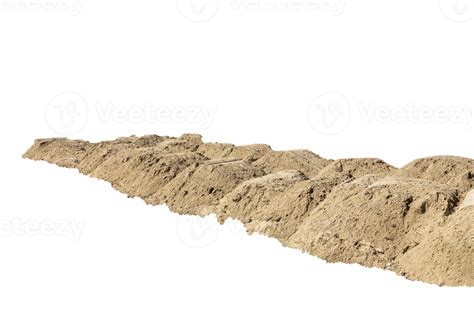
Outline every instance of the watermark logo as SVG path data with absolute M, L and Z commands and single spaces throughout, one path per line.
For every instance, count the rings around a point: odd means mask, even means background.
M 442 13 L 446 18 L 455 22 L 463 22 L 472 21 L 474 14 L 474 0 L 439 0 L 439 6 Z
M 45 111 L 46 122 L 53 131 L 62 135 L 71 135 L 80 132 L 86 125 L 88 117 L 88 105 L 85 99 L 79 93 L 73 92 L 64 92 L 54 97 L 47 105 Z
M 335 135 L 341 133 L 355 121 L 366 125 L 371 124 L 385 124 L 408 125 L 427 125 L 452 126 L 457 128 L 474 129 L 474 116 L 473 109 L 467 106 L 449 105 L 426 105 L 409 103 L 405 105 L 386 105 L 347 99 L 342 93 L 336 92 L 327 92 L 314 100 L 308 108 L 307 117 L 310 125 L 312 129 L 321 134 L 328 135 Z
M 279 11 L 296 12 L 301 11 L 328 13 L 334 16 L 338 16 L 343 14 L 346 4 L 346 0 L 230 0 L 223 2 L 231 12 L 253 12 L 257 11 L 264 12 L 274 12 Z M 178 11 L 187 19 L 194 22 L 203 22 L 208 21 L 216 15 L 219 9 L 219 6 L 223 4 L 217 0 L 176 0 Z
M 319 133 L 327 135 L 335 135 L 340 133 L 346 129 L 349 124 L 351 115 L 349 101 L 344 95 L 338 92 L 328 92 L 321 95 L 314 100 L 313 101 L 308 108 L 308 112 L 307 114 L 310 126 Z
M 209 20 L 215 16 L 219 8 L 219 0 L 176 0 L 177 7 L 182 16 L 191 21 L 196 22 L 204 22 Z
M 15 218 L 11 219 L 0 219 L 0 237 L 56 237 L 65 238 L 74 241 L 78 241 L 82 235 L 85 225 L 85 220 L 52 219 L 28 219 Z
M 345 0 L 232 0 L 231 5 L 234 10 L 263 11 L 304 11 L 302 10 L 311 11 L 315 11 L 328 12 L 335 16 L 341 15 L 343 12 L 346 4 Z
M 80 94 L 76 92 L 64 92 L 55 96 L 45 107 L 45 118 L 46 122 L 52 131 L 64 136 L 69 136 L 78 133 L 84 129 L 89 121 L 98 121 L 104 124 L 108 123 L 127 124 L 177 124 L 190 125 L 204 129 L 208 129 L 212 124 L 217 111 L 217 107 L 209 107 L 198 105 L 174 106 L 168 106 L 148 104 L 140 105 L 121 105 L 109 102 L 105 103 L 96 102 L 94 106 L 88 106 L 94 104 L 89 102 Z
M 189 124 L 198 125 L 203 128 L 206 129 L 210 127 L 214 119 L 217 109 L 213 107 L 195 106 L 177 106 L 173 107 L 149 105 L 139 106 L 125 106 L 113 104 L 97 104 L 96 107 L 99 120 L 104 123 L 105 122 L 110 121 L 118 123 L 134 123 L 141 124 L 149 122 L 156 123 L 167 123 L 171 122 L 181 124 Z
M 467 107 L 455 106 L 444 106 L 430 107 L 421 105 L 409 104 L 405 106 L 395 106 L 389 107 L 359 102 L 358 107 L 360 116 L 363 123 L 370 123 L 375 122 L 385 124 L 385 123 L 402 124 L 429 124 L 433 123 L 444 124 L 454 124 L 461 127 L 471 128 L 473 124 L 473 114 L 471 109 Z
M 196 216 L 180 216 L 177 221 L 176 231 L 179 238 L 184 244 L 192 248 L 203 248 L 207 247 L 211 245 L 217 240 L 219 233 L 219 227 L 217 223 L 213 217 L 209 216 L 203 218 Z
M 78 15 L 83 7 L 84 0 L 0 0 L 0 11 L 33 11 L 56 12 L 61 12 L 66 13 L 72 15 Z

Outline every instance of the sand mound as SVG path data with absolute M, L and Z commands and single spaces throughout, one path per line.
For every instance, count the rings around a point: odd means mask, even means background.
M 401 274 L 410 279 L 421 279 L 427 282 L 443 285 L 474 285 L 474 207 L 470 206 L 456 212 L 446 220 L 444 224 L 437 227 L 430 233 L 420 237 L 419 242 L 415 247 L 409 249 L 395 260 L 395 267 Z
M 255 165 L 261 167 L 265 172 L 270 173 L 286 170 L 298 170 L 310 178 L 317 175 L 321 169 L 329 163 L 329 161 L 307 150 L 293 150 L 289 151 L 269 151 L 257 160 L 255 161 Z
M 205 158 L 198 154 L 193 152 L 187 152 L 167 154 L 153 148 L 135 148 L 120 152 L 115 155 L 109 157 L 89 175 L 111 182 L 115 189 L 127 194 L 131 197 L 138 196 L 144 199 L 156 193 L 156 190 L 161 188 L 173 179 L 185 169 L 193 164 L 205 161 Z
M 93 146 L 89 142 L 76 140 L 71 141 L 64 138 L 58 138 L 54 139 L 37 139 L 32 146 L 23 156 L 30 159 L 37 160 L 44 160 L 62 167 L 73 168 L 77 167 L 87 154 L 87 151 Z
M 474 187 L 474 160 L 460 157 L 448 156 L 438 156 L 436 157 L 432 157 L 420 159 L 414 161 L 401 168 L 400 174 L 409 177 L 423 178 L 428 180 L 447 184 L 458 189 L 462 192 L 464 192 Z
M 355 263 L 383 268 L 389 267 L 399 255 L 416 244 L 420 243 L 419 238 L 429 233 L 431 229 L 440 225 L 453 211 L 458 202 L 456 192 L 441 184 L 435 184 L 417 179 L 401 179 L 397 181 L 382 179 L 378 182 L 376 177 L 367 176 L 365 181 L 355 181 L 338 185 L 324 201 L 313 210 L 298 228 L 295 234 L 291 237 L 289 242 L 291 246 L 302 249 L 329 261 Z M 416 261 L 411 265 L 417 265 Z
M 185 170 L 168 183 L 165 187 L 150 198 L 147 201 L 153 204 L 160 204 L 165 203 L 174 211 L 181 214 L 194 214 L 205 215 L 211 213 L 211 206 L 218 204 L 219 200 L 236 187 L 239 183 L 256 177 L 260 177 L 265 174 L 261 169 L 247 162 L 233 158 L 209 160 L 202 164 L 196 163 Z
M 286 195 L 287 191 L 295 184 L 302 181 L 307 180 L 306 176 L 297 170 L 287 170 L 248 180 L 242 183 L 231 192 L 221 199 L 218 207 L 216 211 L 218 219 L 223 222 L 228 218 L 238 219 L 245 224 L 252 224 L 251 227 L 259 226 L 256 230 L 261 230 L 271 221 L 280 222 L 282 215 L 276 213 L 272 214 L 266 211 L 267 208 L 272 209 L 272 204 L 278 196 Z
M 301 172 L 293 170 L 282 171 L 242 183 L 236 189 L 221 200 L 216 212 L 218 218 L 222 223 L 228 218 L 238 219 L 245 225 L 249 233 L 258 232 L 278 239 L 284 244 L 295 231 L 307 214 L 326 198 L 334 187 L 351 178 L 345 177 L 323 178 L 308 179 Z
M 349 175 L 356 178 L 369 174 L 382 175 L 387 175 L 397 169 L 392 166 L 379 159 L 373 158 L 359 158 L 357 159 L 344 159 L 336 160 L 331 163 L 321 170 L 318 175 L 322 177 L 331 177 L 336 174 L 340 173 Z
M 271 147 L 267 145 L 262 144 L 258 144 L 239 146 L 235 146 L 231 144 L 210 143 L 206 143 L 199 146 L 197 152 L 210 159 L 218 159 L 222 158 L 231 157 L 252 162 L 258 159 L 262 156 L 267 152 L 271 151 Z
M 230 218 L 241 220 L 249 233 L 259 233 L 276 238 L 284 245 L 297 248 L 331 262 L 357 263 L 366 266 L 391 270 L 410 279 L 451 286 L 474 286 L 473 223 L 474 219 L 473 160 L 459 157 L 431 157 L 417 160 L 400 169 L 395 168 L 378 159 L 353 159 L 327 160 L 307 150 L 273 151 L 270 146 L 261 144 L 240 146 L 229 144 L 203 143 L 200 135 L 186 134 L 177 138 L 152 135 L 141 137 L 132 136 L 96 143 L 61 138 L 37 140 L 25 154 L 25 158 L 47 161 L 63 167 L 77 168 L 81 173 L 110 182 L 114 188 L 130 196 L 137 196 L 154 205 L 166 203 L 172 211 L 182 214 L 206 215 L 214 212 L 221 223 Z

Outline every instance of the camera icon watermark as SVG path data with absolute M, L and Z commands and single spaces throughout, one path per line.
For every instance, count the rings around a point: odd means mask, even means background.
M 198 216 L 180 216 L 177 221 L 176 229 L 178 237 L 186 246 L 193 248 L 204 248 L 209 246 L 213 244 L 217 239 L 219 235 L 219 225 L 213 217 L 209 216 L 203 218 Z
M 185 18 L 193 22 L 204 22 L 209 20 L 213 18 L 216 14 L 219 8 L 219 0 L 176 0 L 177 9 Z
M 64 92 L 57 95 L 46 105 L 45 112 L 45 119 L 50 128 L 55 132 L 62 135 L 72 135 L 78 133 L 86 126 L 88 118 L 88 105 L 83 96 L 75 92 Z
M 327 135 L 335 135 L 344 131 L 349 124 L 351 119 L 350 104 L 347 98 L 342 93 L 336 92 L 328 92 L 321 95 L 312 101 L 308 108 L 307 113 L 308 120 L 310 125 L 316 132 Z
M 446 18 L 455 22 L 464 22 L 471 21 L 474 16 L 474 0 L 439 0 L 439 6 L 442 13 Z

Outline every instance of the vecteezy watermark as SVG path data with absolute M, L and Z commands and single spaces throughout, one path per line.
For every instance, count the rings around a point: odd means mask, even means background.
M 346 5 L 346 0 L 227 0 L 223 4 L 230 5 L 230 11 L 311 11 L 326 12 L 332 15 L 337 16 L 342 14 Z M 187 19 L 191 21 L 198 22 L 208 21 L 214 17 L 223 3 L 216 0 L 176 0 L 178 11 Z
M 376 123 L 383 124 L 411 124 L 415 125 L 426 124 L 451 125 L 459 128 L 474 129 L 474 109 L 470 107 L 453 105 L 440 105 L 436 106 L 418 105 L 410 103 L 400 106 L 390 106 L 358 101 L 349 101 L 341 92 L 328 92 L 319 96 L 309 105 L 307 115 L 310 126 L 318 133 L 328 135 L 335 135 L 344 131 L 354 120 L 366 124 Z
M 45 118 L 46 122 L 52 131 L 61 135 L 70 136 L 79 132 L 84 129 L 90 119 L 97 119 L 102 123 L 108 122 L 122 124 L 130 123 L 143 124 L 164 124 L 168 123 L 179 124 L 186 124 L 197 126 L 202 129 L 208 129 L 212 124 L 217 111 L 217 107 L 209 107 L 197 105 L 179 106 L 161 106 L 149 104 L 141 105 L 119 105 L 112 103 L 95 103 L 95 112 L 84 97 L 80 94 L 76 92 L 64 92 L 55 96 L 45 107 Z
M 231 0 L 232 9 L 237 10 L 244 10 L 255 11 L 259 10 L 264 11 L 271 11 L 275 10 L 288 11 L 296 11 L 300 10 L 328 12 L 336 16 L 342 14 L 346 4 L 345 0 Z
M 439 0 L 439 6 L 442 13 L 446 18 L 455 22 L 463 22 L 472 21 L 474 14 L 474 0 Z
M 214 17 L 219 9 L 219 0 L 176 0 L 177 8 L 181 14 L 183 16 L 189 20 L 195 22 L 202 22 L 207 21 Z
M 45 115 L 46 121 L 50 128 L 55 132 L 62 135 L 71 135 L 80 132 L 86 125 L 88 118 L 88 105 L 83 96 L 75 92 L 64 92 L 55 96 L 47 105 L 45 111 Z
M 337 92 L 328 92 L 319 96 L 309 105 L 307 115 L 310 126 L 316 131 L 322 134 L 329 135 L 333 135 L 338 134 L 345 130 L 349 124 L 351 116 L 349 100 L 341 93 Z
M 14 218 L 12 219 L 0 219 L 0 237 L 60 237 L 75 241 L 79 240 L 83 232 L 85 225 L 85 220 L 53 219 L 28 219 Z
M 359 113 L 363 123 L 369 123 L 373 122 L 382 123 L 407 124 L 427 124 L 431 123 L 448 124 L 455 124 L 460 127 L 473 128 L 473 112 L 471 108 L 459 106 L 439 106 L 431 107 L 420 105 L 409 104 L 405 106 L 395 106 L 389 107 L 364 103 L 359 103 L 358 105 Z
M 203 248 L 207 247 L 211 245 L 217 240 L 219 233 L 220 228 L 217 222 L 214 217 L 208 216 L 203 218 L 196 216 L 179 216 L 176 227 L 177 234 L 180 240 L 186 245 L 192 248 Z
M 181 124 L 179 123 L 195 124 L 200 126 L 203 128 L 208 128 L 212 123 L 217 109 L 213 107 L 195 106 L 177 106 L 173 107 L 149 105 L 139 106 L 124 106 L 112 104 L 97 104 L 96 108 L 98 117 L 101 122 L 105 122 L 110 121 L 118 123 L 167 123 L 171 122 Z
M 0 0 L 0 11 L 38 11 L 61 12 L 66 13 L 72 15 L 78 15 L 83 7 L 84 0 Z

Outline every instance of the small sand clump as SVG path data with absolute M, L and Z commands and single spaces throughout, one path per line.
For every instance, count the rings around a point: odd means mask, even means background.
M 78 169 L 83 174 L 110 182 L 115 189 L 131 197 L 139 197 L 151 205 L 165 204 L 175 213 L 203 216 L 214 213 L 222 224 L 229 218 L 241 221 L 249 233 L 259 233 L 278 239 L 284 246 L 296 248 L 331 262 L 353 263 L 392 271 L 409 279 L 447 286 L 474 286 L 474 160 L 460 157 L 442 156 L 418 159 L 398 169 L 377 158 L 367 158 L 328 160 L 307 150 L 273 151 L 269 145 L 259 144 L 239 146 L 217 143 L 204 143 L 198 134 L 185 134 L 180 137 L 149 135 L 142 137 L 131 136 L 97 143 L 63 138 L 38 139 L 22 157 L 34 160 L 43 160 L 62 167 Z

